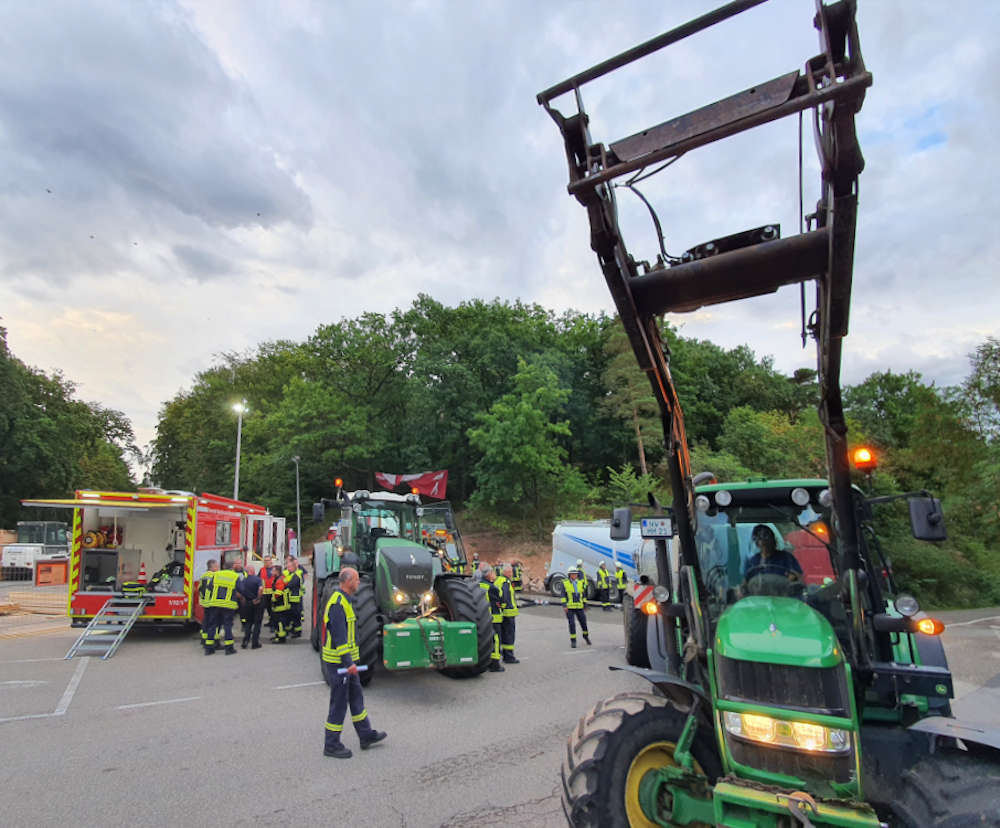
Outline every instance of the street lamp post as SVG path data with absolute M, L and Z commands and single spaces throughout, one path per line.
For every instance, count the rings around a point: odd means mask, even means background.
M 296 473 L 296 549 L 297 555 L 301 556 L 301 524 L 300 501 L 300 485 L 299 466 L 300 456 L 294 456 L 291 460 L 295 463 Z
M 236 450 L 235 471 L 233 493 L 233 499 L 238 501 L 241 445 L 242 421 L 243 413 L 247 411 L 246 401 L 245 399 L 238 403 L 234 404 L 232 407 L 234 411 L 238 413 L 238 424 Z

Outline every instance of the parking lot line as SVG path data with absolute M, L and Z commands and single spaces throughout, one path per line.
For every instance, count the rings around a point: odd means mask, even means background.
M 117 710 L 133 709 L 166 704 L 172 704 L 198 700 L 202 697 L 184 697 L 172 699 L 155 701 L 122 705 L 116 707 Z
M 81 658 L 81 659 L 56 709 L 53 714 L 59 716 L 64 715 L 70 704 L 81 680 L 90 658 L 88 655 Z

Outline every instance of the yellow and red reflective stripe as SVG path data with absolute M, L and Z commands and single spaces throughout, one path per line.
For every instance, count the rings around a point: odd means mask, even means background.
M 192 499 L 189 503 L 186 513 L 185 540 L 184 581 L 184 593 L 186 598 L 187 612 L 189 616 L 193 613 L 192 598 L 192 579 L 196 521 L 196 500 Z
M 79 588 L 82 538 L 82 510 L 77 507 L 74 512 L 70 567 L 70 584 L 68 591 L 67 615 L 72 615 L 71 609 L 73 597 Z

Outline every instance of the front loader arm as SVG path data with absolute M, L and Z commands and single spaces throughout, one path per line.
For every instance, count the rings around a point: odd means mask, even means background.
M 857 204 L 857 180 L 864 164 L 855 134 L 854 118 L 872 81 L 861 57 L 855 20 L 856 0 L 816 1 L 815 27 L 819 30 L 821 54 L 807 60 L 803 70 L 791 72 L 607 145 L 592 142 L 580 89 L 584 84 L 762 3 L 767 0 L 736 0 L 576 75 L 538 94 L 538 100 L 562 131 L 569 170 L 569 190 L 587 209 L 591 230 L 591 242 L 640 367 L 647 373 L 660 407 L 666 443 L 675 518 L 683 561 L 698 570 L 694 539 L 694 492 L 683 415 L 669 369 L 670 350 L 661 339 L 657 317 L 663 313 L 690 311 L 708 305 L 772 293 L 781 286 L 815 280 L 817 287 L 815 323 L 809 328 L 817 341 L 820 387 L 819 413 L 825 428 L 829 473 L 840 540 L 842 569 L 856 569 L 859 564 L 859 529 L 852 505 L 844 415 L 840 389 L 841 344 L 848 327 Z M 812 228 L 798 235 L 780 239 L 770 226 L 740 235 L 740 241 L 725 245 L 704 244 L 679 260 L 658 259 L 656 265 L 640 267 L 627 250 L 619 225 L 613 185 L 616 178 L 674 159 L 691 150 L 807 109 L 816 112 L 816 143 L 822 167 L 823 185 Z M 574 95 L 577 113 L 566 117 L 552 106 L 553 99 L 570 92 Z

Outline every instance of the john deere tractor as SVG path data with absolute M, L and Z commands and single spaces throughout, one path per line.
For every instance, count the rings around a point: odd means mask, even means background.
M 314 522 L 328 521 L 327 508 L 334 507 L 338 515 L 336 539 L 315 544 L 312 603 L 312 644 L 319 651 L 325 642 L 323 615 L 327 601 L 338 586 L 341 567 L 352 566 L 360 572 L 361 583 L 353 598 L 360 662 L 369 668 L 361 674 L 363 685 L 370 682 L 378 665 L 390 670 L 435 669 L 448 676 L 458 678 L 476 676 L 489 666 L 493 634 L 489 607 L 482 589 L 451 560 L 447 563 L 445 544 L 427 544 L 428 532 L 422 525 L 423 511 L 419 495 L 364 491 L 340 492 L 336 499 L 313 504 Z M 448 504 L 435 503 L 428 513 L 432 542 L 441 524 L 455 526 Z M 453 547 L 451 554 L 461 554 L 460 547 Z
M 752 828 L 1000 825 L 1000 732 L 959 722 L 951 716 L 952 679 L 938 638 L 941 623 L 922 615 L 913 597 L 899 594 L 874 530 L 872 503 L 852 483 L 840 382 L 841 351 L 848 328 L 859 176 L 865 164 L 855 135 L 855 116 L 872 81 L 861 57 L 854 0 L 809 3 L 821 50 L 798 69 L 608 144 L 593 141 L 582 88 L 595 79 L 759 5 L 765 0 L 736 0 L 544 90 L 537 99 L 561 130 L 569 169 L 569 192 L 588 210 L 591 243 L 640 367 L 648 374 L 664 428 L 672 502 L 639 521 L 653 553 L 627 616 L 625 668 L 651 682 L 651 692 L 626 692 L 598 703 L 570 735 L 562 771 L 564 812 L 576 827 L 708 825 Z M 815 284 L 815 308 L 808 315 L 802 290 L 803 330 L 818 342 L 819 412 L 826 440 L 827 479 L 694 485 L 681 407 L 670 371 L 670 352 L 661 335 L 660 315 L 776 292 L 781 285 Z M 696 149 L 784 117 L 811 111 L 821 172 L 820 195 L 815 211 L 802 218 L 802 233 L 784 238 L 775 222 L 694 245 L 680 255 L 669 255 L 653 202 L 637 191 L 637 184 L 668 169 Z M 652 216 L 657 250 L 652 264 L 632 258 L 622 237 L 615 191 L 637 195 Z M 932 541 L 945 535 L 940 503 L 924 492 L 907 497 L 915 536 Z M 612 519 L 612 539 L 628 537 L 632 513 L 621 508 Z M 757 32 L 736 41 L 743 65 L 762 40 Z M 572 110 L 564 115 L 554 103 L 565 94 Z

